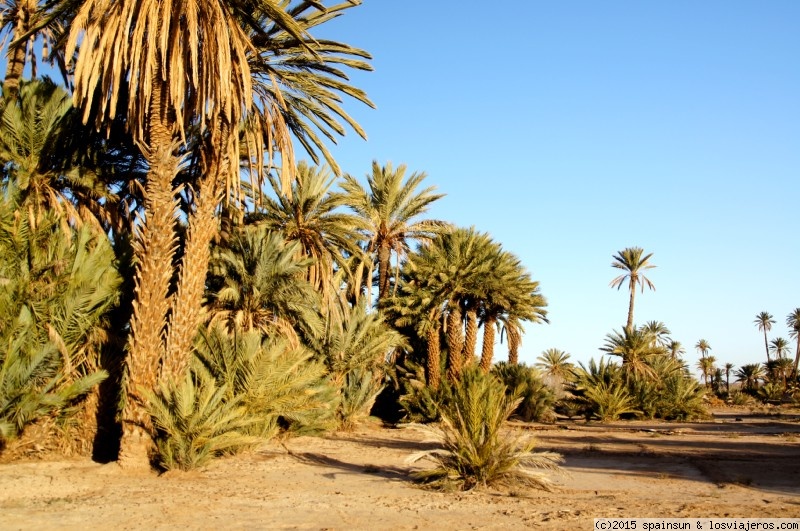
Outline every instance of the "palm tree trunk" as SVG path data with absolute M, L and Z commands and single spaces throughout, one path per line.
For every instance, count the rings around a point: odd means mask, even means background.
M 191 358 L 191 349 L 200 321 L 202 302 L 209 262 L 211 241 L 218 228 L 218 223 L 215 214 L 220 198 L 218 183 L 225 182 L 225 174 L 228 169 L 229 161 L 227 157 L 230 127 L 224 123 L 217 130 L 219 142 L 211 142 L 206 155 L 210 161 L 203 169 L 203 175 L 195 194 L 195 209 L 188 219 L 188 231 L 178 279 L 177 290 L 173 298 L 166 344 L 166 352 L 161 376 L 178 382 L 183 376 Z
M 388 295 L 389 281 L 389 269 L 391 265 L 390 261 L 391 257 L 391 250 L 386 242 L 381 242 L 378 249 L 379 281 L 379 285 L 378 296 L 379 300 L 383 300 Z
M 792 376 L 793 380 L 796 380 L 798 376 L 798 366 L 800 363 L 800 331 L 798 331 L 796 341 L 797 342 L 796 353 Z
M 483 340 L 480 367 L 485 373 L 488 373 L 491 367 L 493 354 L 496 320 L 492 315 L 485 320 L 483 327 Z
M 451 382 L 455 382 L 459 380 L 463 367 L 463 350 L 464 346 L 463 327 L 461 310 L 458 303 L 454 303 L 450 309 L 447 322 L 447 335 L 446 333 L 448 352 L 448 377 Z
M 765 327 L 764 330 L 764 334 L 765 348 L 767 359 L 768 364 L 770 361 L 769 349 L 767 335 L 767 331 Z
M 126 364 L 127 377 L 124 382 L 125 401 L 121 415 L 122 427 L 119 461 L 122 466 L 148 466 L 152 447 L 152 428 L 145 393 L 154 389 L 164 350 L 164 336 L 170 303 L 168 297 L 173 270 L 172 265 L 176 247 L 175 227 L 177 208 L 172 182 L 178 171 L 179 161 L 174 152 L 171 132 L 165 110 L 166 88 L 158 77 L 154 75 L 149 130 L 149 146 L 146 155 L 149 167 L 145 189 L 145 219 L 137 233 L 134 248 L 137 265 L 134 281 L 135 291 Z
M 629 333 L 632 332 L 633 328 L 634 302 L 636 285 L 631 278 L 630 285 L 630 291 L 629 308 L 627 321 L 626 328 Z
M 28 46 L 28 39 L 8 47 L 8 60 L 4 83 L 4 95 L 13 99 L 16 99 L 19 93 L 19 86 L 24 70 Z M 25 34 L 29 29 L 29 20 L 32 13 L 31 8 L 35 10 L 36 5 L 30 6 L 29 2 L 21 1 L 18 8 L 16 21 L 14 27 L 13 33 L 8 36 L 9 42 L 14 43 L 15 38 Z
M 507 327 L 508 345 L 508 363 L 511 365 L 518 365 L 518 352 L 521 341 L 519 330 L 515 326 Z
M 438 320 L 432 322 L 427 334 L 427 379 L 428 387 L 435 390 L 439 388 L 441 380 L 441 375 L 440 330 L 438 324 Z
M 471 307 L 466 313 L 466 331 L 463 356 L 465 366 L 468 366 L 474 362 L 475 354 L 475 350 L 477 342 L 478 327 L 477 310 Z

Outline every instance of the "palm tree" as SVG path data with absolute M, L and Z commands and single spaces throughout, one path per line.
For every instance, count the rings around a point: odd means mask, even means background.
M 735 367 L 732 363 L 726 363 L 724 369 L 726 381 L 726 390 L 728 395 L 730 395 L 729 379 L 731 370 Z
M 649 361 L 652 356 L 660 354 L 661 350 L 653 344 L 651 336 L 640 329 L 626 329 L 620 333 L 616 331 L 607 335 L 604 346 L 599 349 L 609 354 L 619 356 L 622 360 L 622 367 L 627 378 L 642 376 L 649 377 L 655 374 L 649 365 Z
M 739 368 L 736 372 L 737 381 L 743 382 L 744 391 L 755 391 L 758 387 L 758 380 L 763 377 L 763 370 L 761 364 L 746 364 Z
M 322 294 L 326 305 L 331 297 L 331 283 L 335 267 L 347 268 L 347 257 L 361 254 L 358 243 L 361 221 L 358 217 L 342 212 L 341 208 L 345 203 L 345 195 L 330 191 L 336 179 L 327 167 L 315 168 L 302 160 L 297 166 L 295 179 L 288 194 L 283 192 L 279 180 L 271 175 L 267 177 L 275 197 L 264 197 L 259 208 L 250 217 L 250 221 L 267 230 L 281 233 L 286 240 L 299 242 L 301 251 L 297 258 L 304 256 L 312 259 L 313 263 L 308 270 L 308 281 Z
M 311 259 L 297 260 L 298 242 L 286 244 L 278 234 L 252 228 L 247 228 L 234 235 L 227 248 L 217 248 L 212 255 L 208 280 L 207 303 L 209 330 L 217 323 L 221 323 L 229 333 L 256 330 L 268 335 L 275 333 L 287 338 L 294 347 L 299 340 L 298 332 L 309 338 L 322 331 L 322 321 L 319 314 L 319 295 L 304 278 Z
M 572 374 L 574 367 L 572 363 L 568 361 L 571 355 L 564 351 L 556 348 L 551 348 L 544 351 L 536 360 L 540 360 L 534 365 L 540 368 L 548 375 L 554 379 L 563 382 L 569 380 Z
M 663 322 L 657 321 L 649 321 L 641 327 L 644 332 L 652 336 L 655 345 L 666 349 L 670 341 L 669 337 L 670 331 Z
M 800 364 L 800 307 L 794 309 L 787 317 L 786 323 L 790 330 L 789 336 L 795 339 L 796 343 L 796 355 L 792 374 L 794 379 L 797 379 L 798 375 L 798 364 Z
M 656 290 L 653 284 L 643 273 L 647 270 L 657 267 L 649 262 L 653 254 L 651 253 L 643 256 L 644 250 L 638 247 L 629 247 L 619 252 L 613 256 L 612 267 L 623 270 L 625 273 L 612 280 L 610 287 L 615 287 L 619 290 L 627 279 L 630 293 L 628 317 L 626 327 L 629 331 L 633 329 L 634 302 L 635 293 L 637 286 L 641 286 L 641 290 L 643 293 L 645 285 L 652 290 Z
M 774 355 L 775 359 L 780 359 L 786 357 L 789 351 L 790 345 L 788 341 L 782 337 L 778 337 L 770 341 L 770 345 L 769 349 Z
M 102 0 L 87 0 L 80 8 L 69 33 L 65 55 L 70 58 L 80 43 L 75 66 L 75 101 L 84 111 L 85 122 L 94 114 L 97 127 L 108 127 L 122 102 L 127 102 L 127 123 L 146 160 L 148 172 L 144 190 L 144 216 L 136 234 L 134 250 L 137 266 L 134 282 L 135 301 L 127 357 L 126 399 L 122 414 L 123 430 L 120 458 L 121 463 L 146 463 L 152 434 L 147 408 L 146 390 L 153 390 L 159 378 L 180 380 L 188 364 L 191 344 L 201 317 L 201 301 L 210 254 L 209 244 L 216 229 L 216 214 L 219 198 L 238 188 L 239 125 L 246 122 L 260 126 L 256 135 L 251 127 L 244 141 L 268 139 L 267 150 L 280 149 L 283 160 L 292 160 L 287 100 L 281 99 L 282 90 L 277 85 L 271 89 L 276 101 L 255 103 L 251 62 L 254 57 L 254 36 L 262 36 L 274 62 L 298 63 L 297 47 L 320 62 L 323 71 L 328 62 L 314 53 L 313 42 L 303 25 L 308 10 L 325 11 L 319 2 L 301 2 L 295 6 L 265 0 L 175 3 L 156 0 L 123 0 L 110 4 Z M 201 171 L 187 186 L 192 208 L 187 217 L 188 230 L 177 275 L 176 290 L 170 290 L 173 268 L 176 247 L 177 191 L 172 182 L 185 162 L 179 146 L 187 144 L 187 131 L 202 139 Z M 293 109 L 311 123 L 332 124 L 318 116 L 333 117 L 335 107 L 308 112 Z M 346 90 L 334 82 L 323 86 L 333 98 Z M 296 83 L 298 93 L 303 95 L 302 83 Z M 339 70 L 329 68 L 331 79 Z M 309 82 L 317 86 L 319 78 Z
M 677 359 L 683 354 L 685 354 L 685 350 L 680 342 L 675 340 L 670 340 L 666 347 L 668 350 L 672 359 Z
M 417 220 L 420 216 L 426 213 L 431 203 L 445 196 L 434 192 L 435 186 L 416 191 L 427 174 L 414 172 L 406 179 L 406 166 L 401 164 L 395 171 L 390 162 L 381 167 L 376 160 L 372 162 L 372 174 L 367 175 L 368 191 L 352 175 L 346 174 L 342 186 L 346 194 L 346 203 L 364 221 L 365 229 L 366 251 L 369 258 L 368 282 L 372 283 L 372 269 L 374 262 L 378 263 L 378 300 L 387 297 L 390 281 L 390 262 L 392 253 L 396 255 L 398 269 L 401 258 L 408 253 L 411 240 L 426 241 L 449 227 L 446 223 L 435 220 Z M 371 301 L 371 292 L 368 287 L 367 298 Z M 395 274 L 395 289 L 397 284 L 397 274 Z
M 768 363 L 770 361 L 768 341 L 767 336 L 767 332 L 771 330 L 772 326 L 775 322 L 772 315 L 765 311 L 759 313 L 753 323 L 756 324 L 759 330 L 763 331 L 764 336 L 765 348 Z
M 701 339 L 696 343 L 695 348 L 701 353 L 701 357 L 707 357 L 708 351 L 712 349 L 710 345 L 705 339 Z
M 706 356 L 708 357 L 703 357 L 698 361 L 697 366 L 700 370 L 703 376 L 705 385 L 707 388 L 709 385 L 709 377 L 713 375 L 716 369 L 715 363 L 716 359 L 712 356 Z

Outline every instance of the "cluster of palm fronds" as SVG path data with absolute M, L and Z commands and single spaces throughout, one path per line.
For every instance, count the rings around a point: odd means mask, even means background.
M 437 442 L 442 447 L 412 454 L 407 461 L 429 460 L 435 467 L 414 472 L 416 478 L 437 488 L 457 487 L 464 490 L 490 485 L 520 485 L 549 489 L 552 484 L 542 470 L 557 470 L 561 459 L 558 454 L 534 452 L 535 442 L 527 435 L 509 433 L 504 424 L 523 400 L 515 393 L 507 394 L 507 387 L 494 376 L 486 374 L 476 367 L 467 367 L 460 380 L 448 387 L 448 397 L 439 405 L 441 421 L 438 425 L 411 425 L 429 436 L 428 442 Z

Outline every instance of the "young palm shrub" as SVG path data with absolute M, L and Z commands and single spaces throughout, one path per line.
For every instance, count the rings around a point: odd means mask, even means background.
M 402 393 L 399 399 L 399 403 L 405 413 L 404 421 L 417 423 L 426 423 L 439 421 L 439 405 L 442 399 L 443 387 L 433 389 L 427 384 L 424 366 L 407 358 L 393 367 L 393 379 L 402 389 L 398 390 Z
M 593 416 L 603 421 L 617 420 L 621 415 L 637 412 L 635 399 L 629 392 L 625 383 L 625 371 L 618 365 L 601 359 L 597 364 L 593 358 L 587 368 L 581 363 L 575 373 L 574 394 L 582 400 L 586 406 L 585 412 L 587 419 Z M 628 377 L 631 378 L 631 373 L 627 372 Z
M 384 387 L 380 380 L 376 380 L 372 371 L 361 368 L 357 368 L 347 374 L 342 388 L 341 401 L 338 413 L 340 429 L 347 430 L 355 428 L 357 424 L 367 418 L 379 394 L 383 391 Z
M 505 362 L 501 362 L 493 366 L 492 371 L 507 388 L 507 394 L 520 396 L 522 400 L 513 414 L 526 422 L 548 420 L 552 420 L 555 397 L 551 388 L 545 384 L 538 370 L 523 364 L 511 365 Z
M 260 439 L 248 434 L 249 429 L 257 422 L 257 417 L 248 414 L 247 408 L 243 404 L 245 396 L 229 397 L 227 385 L 217 386 L 214 380 L 201 373 L 187 376 L 181 383 L 162 383 L 155 392 L 148 393 L 149 409 L 156 432 L 155 437 L 157 455 L 153 457 L 155 464 L 166 470 L 178 469 L 187 470 L 203 466 L 215 457 L 240 450 L 256 444 Z
M 325 365 L 314 360 L 312 351 L 301 346 L 292 345 L 289 339 L 263 339 L 260 333 L 252 331 L 228 335 L 222 326 L 216 326 L 210 329 L 201 330 L 195 348 L 195 359 L 192 370 L 216 381 L 216 386 L 226 388 L 225 400 L 230 401 L 240 401 L 247 415 L 255 420 L 247 429 L 248 434 L 268 439 L 276 435 L 281 427 L 300 433 L 315 433 L 332 429 L 336 399 L 334 389 L 328 384 Z
M 442 448 L 414 453 L 406 460 L 411 463 L 424 459 L 433 462 L 434 468 L 418 471 L 414 475 L 417 479 L 436 488 L 447 488 L 456 487 L 466 490 L 481 486 L 498 485 L 522 485 L 546 489 L 550 488 L 550 481 L 540 470 L 557 470 L 562 456 L 552 453 L 534 453 L 535 442 L 525 435 L 515 436 L 504 430 L 504 423 L 519 405 L 520 397 L 506 394 L 506 387 L 493 376 L 484 374 L 479 367 L 471 366 L 464 370 L 461 380 L 450 387 L 450 396 L 441 406 L 441 423 L 439 427 L 428 425 L 413 425 L 431 437 L 431 441 L 441 444 Z

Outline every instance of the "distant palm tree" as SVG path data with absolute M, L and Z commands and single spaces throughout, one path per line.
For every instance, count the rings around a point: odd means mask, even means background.
M 390 262 L 392 252 L 396 255 L 398 266 L 401 259 L 409 250 L 409 243 L 414 240 L 426 241 L 449 226 L 445 222 L 433 220 L 418 220 L 428 209 L 431 203 L 445 196 L 444 194 L 435 194 L 433 186 L 417 191 L 427 174 L 415 172 L 405 179 L 406 165 L 400 165 L 395 171 L 390 162 L 381 167 L 376 160 L 372 162 L 372 174 L 367 175 L 367 190 L 353 176 L 345 175 L 341 186 L 345 192 L 346 204 L 363 220 L 368 264 L 367 280 L 368 284 L 367 295 L 370 300 L 373 264 L 378 263 L 378 300 L 387 297 L 390 281 Z M 398 280 L 395 274 L 395 287 Z
M 621 333 L 615 332 L 607 335 L 604 346 L 599 349 L 609 354 L 622 357 L 622 367 L 626 377 L 639 376 L 651 376 L 655 374 L 648 362 L 651 357 L 661 353 L 660 348 L 654 346 L 650 335 L 639 329 L 626 329 Z
M 767 336 L 767 332 L 771 330 L 772 326 L 775 322 L 772 315 L 765 311 L 759 313 L 753 323 L 756 324 L 759 330 L 763 331 L 764 335 L 765 349 L 768 363 L 770 360 L 768 342 Z
M 556 348 L 551 348 L 544 351 L 537 359 L 539 361 L 534 365 L 540 368 L 547 374 L 556 379 L 563 381 L 568 380 L 571 376 L 574 365 L 569 362 L 570 355 L 564 351 Z
M 726 363 L 724 367 L 726 382 L 726 390 L 728 395 L 730 395 L 730 390 L 729 381 L 730 373 L 734 366 L 732 363 Z
M 787 317 L 786 323 L 790 330 L 789 336 L 795 339 L 796 343 L 796 353 L 793 371 L 793 378 L 796 379 L 798 375 L 798 364 L 800 364 L 800 307 L 794 309 Z
M 663 348 L 667 348 L 670 342 L 669 335 L 671 333 L 664 323 L 659 321 L 649 321 L 641 327 L 644 332 L 652 336 L 654 344 Z
M 790 345 L 788 341 L 782 337 L 778 337 L 770 341 L 770 345 L 769 349 L 774 355 L 775 359 L 785 358 L 789 351 Z
M 634 301 L 635 293 L 637 286 L 641 286 L 642 293 L 646 284 L 651 290 L 655 290 L 655 286 L 648 278 L 644 276 L 643 271 L 657 267 L 649 262 L 653 254 L 651 253 L 643 256 L 644 250 L 638 247 L 630 247 L 619 252 L 611 258 L 613 258 L 612 267 L 623 270 L 625 273 L 612 280 L 610 287 L 615 287 L 619 290 L 627 279 L 630 292 L 629 307 L 626 329 L 633 330 Z
M 738 381 L 742 382 L 744 390 L 754 392 L 758 387 L 758 380 L 763 377 L 764 373 L 761 364 L 747 364 L 742 366 L 736 371 L 735 375 Z
M 703 376 L 705 385 L 707 388 L 709 385 L 709 377 L 713 375 L 716 369 L 715 365 L 716 359 L 712 356 L 706 356 L 708 357 L 703 357 L 698 361 L 697 366 L 700 370 Z
M 702 357 L 707 357 L 708 351 L 712 349 L 710 345 L 705 339 L 701 339 L 696 343 L 695 347 L 701 354 Z
M 675 359 L 680 358 L 681 354 L 685 354 L 685 350 L 682 344 L 678 341 L 674 340 L 670 340 L 668 344 L 667 343 L 667 348 L 670 354 L 671 358 Z

